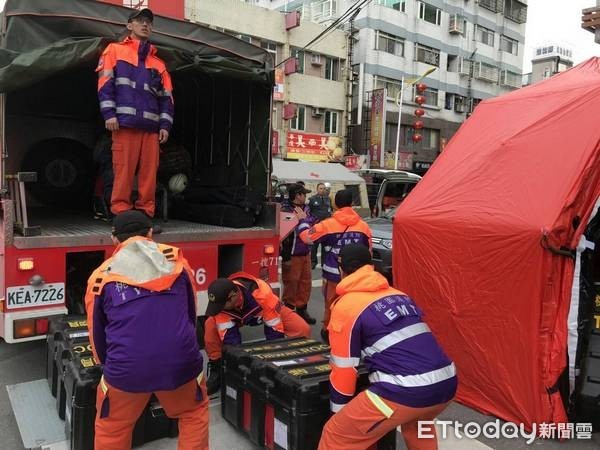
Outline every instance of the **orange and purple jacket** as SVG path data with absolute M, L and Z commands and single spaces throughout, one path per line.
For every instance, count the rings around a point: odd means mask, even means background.
M 340 282 L 340 275 L 337 258 L 342 247 L 348 244 L 357 243 L 367 246 L 372 250 L 372 233 L 369 227 L 351 207 L 344 207 L 334 212 L 333 216 L 315 224 L 310 227 L 304 226 L 303 230 L 300 234 L 300 238 L 307 243 L 322 243 L 325 254 L 322 270 L 322 275 L 324 279 L 335 282 Z M 306 222 L 306 220 L 300 221 L 298 228 Z
M 96 70 L 98 74 L 98 94 L 101 112 L 105 120 L 116 117 L 120 126 L 128 128 L 134 128 L 157 133 L 161 128 L 170 131 L 173 121 L 174 114 L 173 91 L 172 83 L 163 61 L 156 56 L 156 48 L 147 41 L 140 41 L 128 37 L 121 42 L 109 44 L 101 55 Z
M 127 392 L 150 392 L 175 389 L 195 378 L 202 372 L 203 362 L 196 336 L 196 289 L 192 272 L 179 248 L 158 244 L 144 237 L 132 237 L 119 245 L 111 257 L 95 270 L 89 279 L 85 299 L 90 340 L 96 361 L 103 365 L 103 373 L 108 384 Z
M 422 320 L 422 314 L 410 297 L 400 291 L 390 287 L 385 277 L 375 271 L 372 265 L 367 265 L 344 278 L 337 286 L 336 291 L 339 296 L 333 303 L 331 319 L 328 328 L 331 348 L 330 403 L 332 412 L 337 412 L 353 398 L 356 389 L 357 367 L 362 361 L 368 369 L 370 385 L 367 393 L 370 397 L 378 396 L 393 402 L 416 408 L 426 407 L 447 402 L 454 397 L 457 386 L 455 365 L 446 355 L 427 326 Z
M 265 337 L 269 340 L 285 337 L 283 324 L 280 313 L 282 305 L 280 300 L 273 292 L 270 286 L 265 281 L 243 272 L 239 272 L 227 277 L 240 288 L 243 298 L 239 309 L 233 310 L 223 310 L 214 316 L 220 339 L 226 345 L 240 345 L 242 340 L 239 328 L 244 325 L 254 326 L 264 324 Z

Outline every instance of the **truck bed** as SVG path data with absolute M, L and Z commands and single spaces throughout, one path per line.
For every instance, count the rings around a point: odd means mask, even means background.
M 38 248 L 82 246 L 112 245 L 111 238 L 111 224 L 100 220 L 96 220 L 88 215 L 80 212 L 58 213 L 45 211 L 47 212 L 35 212 L 29 221 L 31 226 L 41 226 L 41 236 L 24 237 L 15 232 L 13 238 L 14 245 L 18 248 Z M 242 228 L 238 229 L 178 220 L 168 220 L 156 219 L 154 223 L 161 226 L 163 232 L 154 236 L 155 240 L 159 242 L 209 241 L 213 240 L 257 238 L 265 238 L 272 237 L 275 231 L 272 227 L 255 226 L 250 228 Z

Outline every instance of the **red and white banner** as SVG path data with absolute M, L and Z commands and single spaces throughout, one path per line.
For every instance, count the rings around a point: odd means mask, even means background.
M 378 89 L 371 92 L 371 124 L 369 148 L 370 162 L 370 167 L 382 167 L 384 158 L 383 154 L 385 139 L 386 113 L 387 99 L 387 89 Z

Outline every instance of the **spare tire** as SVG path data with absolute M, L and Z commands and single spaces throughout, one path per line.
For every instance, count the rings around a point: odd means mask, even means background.
M 22 165 L 22 171 L 37 172 L 37 182 L 27 183 L 27 188 L 37 201 L 45 205 L 61 205 L 71 207 L 90 206 L 94 183 L 92 156 L 91 150 L 81 143 L 70 139 L 62 138 L 55 138 L 42 141 L 33 146 L 26 155 Z

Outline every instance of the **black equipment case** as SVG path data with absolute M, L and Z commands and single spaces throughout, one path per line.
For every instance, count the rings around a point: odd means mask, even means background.
M 578 388 L 576 395 L 576 413 L 578 421 L 592 424 L 593 430 L 600 431 L 600 328 L 594 328 L 590 331 L 587 351 L 582 361 L 581 368 L 581 373 L 579 377 Z
M 271 450 L 308 450 L 317 448 L 323 427 L 329 416 L 329 345 L 311 339 L 297 338 L 276 340 L 224 348 L 222 368 L 221 403 L 222 415 L 230 423 L 248 435 L 252 443 Z M 379 442 L 378 449 L 393 450 L 397 447 L 395 430 Z M 368 385 L 367 372 L 362 368 L 358 385 L 361 390 Z
M 58 369 L 57 365 L 56 352 L 58 344 L 64 340 L 65 333 L 69 333 L 73 339 L 78 333 L 80 337 L 87 337 L 88 333 L 86 317 L 82 315 L 65 315 L 55 317 L 50 320 L 47 336 L 46 367 L 46 375 L 52 395 L 56 397 L 57 393 Z

